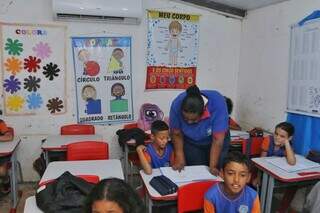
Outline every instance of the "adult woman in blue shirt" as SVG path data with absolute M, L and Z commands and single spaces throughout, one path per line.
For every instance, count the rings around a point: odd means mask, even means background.
M 228 114 L 225 99 L 219 92 L 212 90 L 201 90 L 195 85 L 190 87 L 184 92 L 177 96 L 171 104 L 170 115 L 170 125 L 174 147 L 175 156 L 174 160 L 173 169 L 180 170 L 186 165 L 208 165 L 212 174 L 218 175 L 222 161 L 228 150 L 229 146 L 230 136 L 228 126 Z

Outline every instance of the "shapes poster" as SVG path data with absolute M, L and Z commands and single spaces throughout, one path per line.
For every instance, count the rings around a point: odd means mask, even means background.
M 182 14 L 178 13 L 154 11 L 148 11 L 148 23 L 147 46 L 147 66 L 146 89 L 184 89 L 196 83 L 196 71 L 198 55 L 199 37 L 199 15 Z
M 3 101 L 4 111 L 6 115 L 52 115 L 66 113 L 66 97 L 65 93 L 66 75 L 65 43 L 66 39 L 66 26 L 46 25 L 16 24 L 0 23 L 0 37 L 2 83 Z
M 74 37 L 72 40 L 74 64 L 77 100 L 78 123 L 118 123 L 124 121 L 129 121 L 133 120 L 132 90 L 131 65 L 131 37 Z

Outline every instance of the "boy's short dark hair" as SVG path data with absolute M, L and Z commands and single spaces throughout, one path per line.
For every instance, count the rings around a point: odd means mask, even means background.
M 287 122 L 282 122 L 278 124 L 277 124 L 275 128 L 275 129 L 279 128 L 287 132 L 289 137 L 293 136 L 294 132 L 295 132 L 295 128 L 294 127 L 291 123 Z
M 241 164 L 246 165 L 250 173 L 251 169 L 251 163 L 248 157 L 244 154 L 238 151 L 232 151 L 228 153 L 224 159 L 222 167 L 224 170 L 226 166 L 231 162 L 235 162 Z
M 169 130 L 169 126 L 163 121 L 161 120 L 158 120 L 154 121 L 151 125 L 151 133 L 154 134 L 158 133 L 160 131 Z

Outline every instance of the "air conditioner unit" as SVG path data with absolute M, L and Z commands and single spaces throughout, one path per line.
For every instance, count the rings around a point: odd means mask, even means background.
M 139 24 L 143 15 L 142 0 L 52 0 L 54 16 L 55 20 L 68 21 L 105 21 L 113 23 L 134 24 Z

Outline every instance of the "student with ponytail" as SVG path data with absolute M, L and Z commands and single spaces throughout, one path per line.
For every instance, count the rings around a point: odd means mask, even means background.
M 174 160 L 173 169 L 180 170 L 186 165 L 208 165 L 212 174 L 218 175 L 224 157 L 228 152 L 230 137 L 228 126 L 228 113 L 225 98 L 219 92 L 212 90 L 200 90 L 195 84 L 175 98 L 171 105 L 170 114 L 170 126 L 174 148 L 175 155 Z

